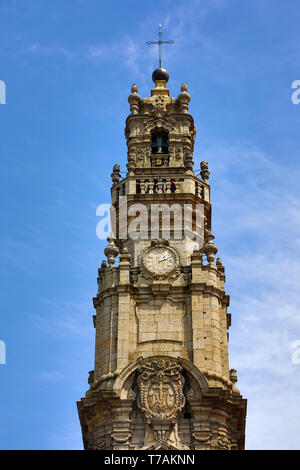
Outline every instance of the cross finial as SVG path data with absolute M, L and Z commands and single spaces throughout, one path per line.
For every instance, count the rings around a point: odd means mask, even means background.
M 162 44 L 172 44 L 175 42 L 172 40 L 166 41 L 162 41 L 162 37 L 161 24 L 159 24 L 158 39 L 158 41 L 147 41 L 146 44 L 149 45 L 156 44 L 158 45 L 159 55 L 159 66 L 161 69 L 162 55 Z

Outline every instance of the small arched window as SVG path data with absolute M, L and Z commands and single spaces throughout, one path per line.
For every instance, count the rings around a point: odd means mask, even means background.
M 158 128 L 152 131 L 152 154 L 168 154 L 168 132 L 161 128 Z

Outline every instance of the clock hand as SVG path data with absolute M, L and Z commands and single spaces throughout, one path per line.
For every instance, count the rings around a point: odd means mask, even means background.
M 168 254 L 165 253 L 159 260 L 158 262 L 164 261 L 165 260 L 171 257 L 171 256 L 172 255 Z

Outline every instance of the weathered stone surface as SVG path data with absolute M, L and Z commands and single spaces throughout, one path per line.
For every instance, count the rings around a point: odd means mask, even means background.
M 193 173 L 193 154 L 196 131 L 192 116 L 187 112 L 190 99 L 186 85 L 182 85 L 178 99 L 170 97 L 164 81 L 159 81 L 148 98 L 141 98 L 134 84 L 129 99 L 131 113 L 126 120 L 125 134 L 128 147 L 128 174 L 123 180 L 119 164 L 113 167 L 112 203 L 116 213 L 116 233 L 110 237 L 105 253 L 109 263 L 103 262 L 99 271 L 97 296 L 93 299 L 96 313 L 93 318 L 96 333 L 94 370 L 89 373 L 89 390 L 77 405 L 86 449 L 244 449 L 246 403 L 236 386 L 237 376 L 235 369 L 229 369 L 228 350 L 228 329 L 231 323 L 231 314 L 227 312 L 229 297 L 224 291 L 225 269 L 219 257 L 214 265 L 217 248 L 212 240 L 209 174 L 207 161 L 201 163 L 201 180 Z M 161 235 L 162 218 L 159 223 L 159 236 L 151 240 L 151 236 L 137 240 L 119 237 L 120 226 L 118 216 L 124 201 L 121 196 L 127 196 L 126 205 L 141 203 L 148 207 L 152 204 L 190 204 L 195 218 L 197 205 L 202 205 L 205 222 L 205 238 L 203 247 L 184 237 L 177 239 L 172 232 L 167 239 Z M 157 130 L 162 130 L 162 147 L 166 153 L 157 153 L 151 142 L 154 134 L 158 146 Z M 160 254 L 171 259 L 161 271 Z M 176 221 L 175 215 L 170 218 L 172 227 Z M 203 261 L 203 253 L 207 256 L 208 265 Z M 119 254 L 119 266 L 115 261 Z

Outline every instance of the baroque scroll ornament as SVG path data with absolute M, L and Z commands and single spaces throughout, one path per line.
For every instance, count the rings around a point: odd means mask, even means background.
M 145 418 L 147 424 L 153 425 L 156 421 L 164 421 L 170 425 L 175 423 L 185 404 L 185 398 L 183 393 L 184 379 L 181 373 L 182 367 L 177 359 L 152 357 L 145 360 L 141 360 L 140 366 L 138 370 L 139 374 L 138 380 L 139 392 L 139 404 Z
M 155 128 L 164 128 L 168 130 L 170 132 L 172 132 L 176 125 L 176 123 L 175 119 L 170 117 L 168 113 L 164 113 L 160 108 L 158 108 L 155 113 L 150 114 L 144 122 L 146 132 L 147 131 L 148 131 Z

